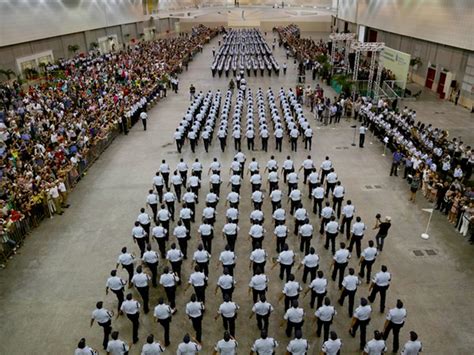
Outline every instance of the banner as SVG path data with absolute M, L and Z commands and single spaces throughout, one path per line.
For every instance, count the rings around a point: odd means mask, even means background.
M 381 54 L 381 58 L 384 68 L 391 71 L 395 76 L 401 87 L 404 90 L 406 86 L 407 77 L 409 72 L 409 67 L 411 55 L 406 53 L 395 50 L 389 47 L 385 47 Z

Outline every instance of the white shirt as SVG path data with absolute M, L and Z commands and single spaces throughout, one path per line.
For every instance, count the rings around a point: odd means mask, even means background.
M 321 217 L 328 219 L 332 216 L 334 211 L 333 210 L 331 207 L 327 206 L 328 207 L 324 207 L 321 211 Z
M 342 198 L 344 195 L 344 187 L 340 185 L 338 186 L 336 186 L 333 191 L 333 196 L 336 198 Z
M 401 354 L 404 355 L 418 355 L 422 350 L 422 344 L 419 340 L 413 341 L 409 340 L 404 346 L 402 351 Z
M 225 275 L 225 274 L 220 276 L 217 282 L 217 285 L 223 289 L 230 289 L 234 286 L 235 282 L 233 277 L 230 275 Z
M 387 350 L 384 339 L 378 340 L 372 339 L 365 345 L 364 352 L 365 352 L 369 355 L 380 355 L 386 351 Z
M 218 313 L 227 318 L 235 317 L 237 309 L 239 309 L 239 306 L 235 303 L 230 301 L 228 302 L 224 302 L 219 306 Z
M 82 349 L 76 348 L 74 355 L 97 355 L 98 353 L 94 350 L 88 346 L 86 346 Z
M 405 309 L 404 308 L 398 309 L 400 308 L 392 308 L 394 309 L 390 309 L 387 315 L 386 319 L 389 320 L 395 324 L 401 324 L 405 322 L 406 317 L 407 313 Z
M 257 274 L 252 277 L 250 282 L 248 286 L 258 291 L 261 291 L 266 289 L 268 283 L 268 279 L 265 274 Z
M 337 313 L 333 306 L 328 306 L 324 305 L 322 306 L 316 310 L 315 315 L 318 318 L 322 321 L 331 321 L 334 315 L 338 314 Z
M 327 223 L 325 227 L 325 231 L 332 234 L 337 234 L 338 232 L 339 225 L 338 224 L 336 221 L 331 221 Z
M 370 318 L 372 310 L 371 306 L 369 305 L 364 306 L 360 305 L 355 310 L 353 316 L 358 319 L 362 321 L 364 321 Z
M 340 349 L 342 345 L 342 343 L 340 339 L 332 340 L 330 339 L 324 343 L 322 347 L 323 352 L 327 355 L 336 355 Z
M 381 287 L 388 286 L 390 283 L 391 278 L 391 274 L 389 272 L 385 272 L 379 271 L 381 272 L 377 272 L 374 277 L 373 280 L 374 283 Z
M 223 233 L 227 235 L 235 235 L 238 233 L 239 229 L 239 227 L 234 223 L 226 223 L 223 228 Z
M 364 249 L 361 254 L 364 258 L 366 261 L 370 261 L 374 260 L 378 253 L 377 249 L 374 247 L 368 247 Z
M 280 208 L 274 211 L 273 216 L 274 219 L 280 221 L 284 221 L 286 217 L 286 213 L 284 209 Z
M 229 341 L 224 341 L 226 340 L 222 339 L 217 342 L 215 349 L 219 354 L 224 355 L 235 355 L 236 353 L 236 349 L 238 345 L 237 341 L 233 339 L 229 339 Z
M 177 354 L 178 355 L 193 355 L 200 351 L 202 347 L 198 344 L 194 342 L 190 341 L 189 343 L 185 343 L 183 342 L 178 345 Z
M 107 322 L 112 319 L 112 314 L 107 310 L 103 308 L 99 309 L 95 309 L 92 313 L 91 318 L 102 324 Z
M 131 299 L 133 300 L 126 300 L 122 303 L 121 308 L 122 311 L 127 314 L 137 314 L 135 313 L 139 312 L 140 304 L 138 301 Z
M 260 248 L 257 248 L 251 252 L 250 259 L 252 262 L 257 263 L 262 263 L 266 261 L 266 259 L 267 255 L 265 250 Z
M 323 199 L 324 197 L 324 188 L 320 187 L 315 187 L 312 192 L 312 196 L 316 199 Z
M 316 254 L 307 254 L 303 259 L 301 263 L 307 267 L 312 268 L 317 267 L 319 263 L 319 256 Z
M 323 278 L 316 277 L 310 284 L 309 287 L 311 289 L 318 294 L 322 294 L 326 292 L 327 284 L 328 284 L 327 279 Z
M 196 301 L 197 302 L 188 302 L 186 305 L 186 314 L 190 317 L 195 318 L 201 316 L 204 309 L 204 305 L 200 302 Z
M 309 349 L 309 344 L 307 340 L 305 339 L 298 339 L 294 338 L 296 339 L 291 340 L 287 347 L 287 351 L 291 353 L 293 355 L 305 355 Z
M 366 229 L 366 227 L 364 223 L 362 222 L 357 222 L 353 224 L 352 229 L 352 233 L 356 236 L 363 236 Z
M 142 350 L 141 355 L 157 355 L 162 353 L 166 350 L 157 342 L 153 342 L 152 344 L 147 344 L 149 343 L 144 344 Z
M 154 312 L 154 317 L 158 319 L 166 319 L 172 316 L 172 310 L 170 306 L 165 304 L 159 304 L 155 307 Z
M 295 308 L 293 307 L 289 307 L 284 316 L 284 319 L 290 321 L 294 323 L 299 323 L 303 321 L 304 317 L 304 312 L 303 308 L 299 307 Z
M 189 281 L 187 282 L 193 286 L 198 286 L 196 287 L 203 286 L 204 286 L 207 279 L 207 278 L 203 272 L 198 272 L 196 271 L 189 275 Z
M 297 296 L 302 289 L 298 282 L 296 281 L 288 281 L 284 286 L 282 293 L 283 292 L 286 296 L 291 297 Z
M 123 288 L 123 287 L 126 283 L 126 281 L 122 280 L 120 277 L 116 276 L 112 276 L 107 279 L 106 286 L 112 290 L 118 291 L 119 290 Z
M 142 259 L 144 262 L 153 264 L 154 263 L 158 263 L 159 260 L 157 252 L 150 250 L 152 251 L 146 251 L 143 255 Z
M 268 314 L 274 310 L 273 306 L 268 302 L 267 301 L 263 302 L 261 302 L 260 300 L 254 304 L 252 308 L 252 310 L 255 314 L 259 315 L 264 316 Z
M 280 252 L 277 259 L 277 262 L 284 265 L 292 265 L 294 261 L 295 255 L 293 251 L 291 250 L 285 250 L 281 252 Z
M 175 276 L 174 274 L 170 272 L 171 273 L 165 273 L 160 276 L 160 280 L 159 283 L 164 287 L 171 287 L 175 286 L 177 281 L 179 281 L 179 277 Z
M 342 213 L 345 217 L 349 218 L 353 217 L 354 211 L 355 211 L 355 207 L 352 205 L 345 205 L 342 209 Z
M 108 343 L 106 351 L 112 355 L 122 355 L 126 353 L 129 349 L 128 345 L 126 343 L 119 339 L 115 340 L 110 340 Z
M 252 347 L 252 351 L 256 352 L 259 355 L 272 355 L 274 351 L 274 349 L 279 346 L 278 345 L 277 341 L 272 338 L 268 337 L 264 339 L 261 338 L 256 340 L 254 343 Z
M 340 249 L 336 251 L 334 256 L 333 258 L 336 262 L 340 264 L 348 262 L 348 260 L 350 257 L 350 252 L 346 249 Z
M 171 249 L 167 251 L 166 258 L 168 260 L 171 262 L 174 262 L 182 260 L 184 255 L 183 254 L 180 249 Z
M 300 201 L 302 195 L 300 190 L 296 189 L 292 190 L 289 196 L 292 201 Z
M 262 238 L 265 232 L 264 228 L 261 225 L 253 224 L 250 229 L 249 234 L 252 238 Z
M 219 259 L 222 263 L 224 265 L 231 265 L 235 264 L 235 260 L 236 258 L 235 253 L 229 250 L 225 250 L 221 252 Z
M 147 274 L 143 273 L 135 273 L 131 280 L 135 287 L 144 287 L 148 286 L 148 282 L 150 279 L 150 278 Z
M 274 229 L 274 233 L 278 238 L 282 237 L 286 237 L 288 233 L 288 227 L 284 225 L 279 225 Z
M 119 255 L 117 262 L 118 263 L 122 265 L 128 265 L 132 264 L 134 259 L 132 255 L 129 253 L 123 253 Z
M 353 275 L 346 275 L 343 280 L 341 285 L 349 291 L 353 291 L 356 290 L 358 285 L 361 283 L 357 276 Z

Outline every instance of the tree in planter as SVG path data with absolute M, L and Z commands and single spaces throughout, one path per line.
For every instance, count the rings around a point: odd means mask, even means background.
M 67 47 L 69 52 L 71 52 L 74 56 L 79 49 L 80 49 L 79 45 L 75 44 L 71 44 L 73 45 L 68 45 L 68 47 Z
M 89 46 L 90 48 L 90 50 L 96 50 L 99 46 L 100 45 L 96 42 L 91 42 Z
M 341 92 L 343 92 L 344 93 L 346 97 L 350 97 L 353 85 L 353 81 L 349 75 L 339 74 L 341 75 L 335 75 L 332 79 L 335 83 L 341 87 Z
M 5 76 L 8 82 L 10 80 L 12 76 L 15 77 L 16 75 L 14 71 L 10 69 L 0 69 L 0 76 Z
M 409 64 L 411 68 L 410 75 L 410 80 L 413 81 L 412 79 L 413 77 L 413 72 L 417 70 L 419 66 L 420 66 L 423 64 L 420 57 L 410 58 L 410 62 Z

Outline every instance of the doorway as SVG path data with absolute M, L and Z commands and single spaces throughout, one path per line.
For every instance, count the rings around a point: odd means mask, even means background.
M 425 87 L 432 89 L 436 73 L 436 69 L 429 66 L 425 83 Z
M 447 76 L 445 72 L 441 72 L 440 75 L 437 88 L 437 93 L 439 94 L 439 98 L 442 99 L 444 99 L 446 94 L 444 93 L 445 89 L 444 89 L 446 81 Z

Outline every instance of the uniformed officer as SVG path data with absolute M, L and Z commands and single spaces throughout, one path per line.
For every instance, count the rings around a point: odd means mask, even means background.
M 249 316 L 249 319 L 253 317 L 254 313 L 256 316 L 258 330 L 264 330 L 268 331 L 269 321 L 269 317 L 271 313 L 274 309 L 272 305 L 266 300 L 266 296 L 262 293 L 259 298 L 258 302 L 254 303 L 252 310 L 253 313 Z
M 318 208 L 319 210 L 319 214 L 323 213 L 322 212 L 322 202 L 324 199 L 324 190 L 320 183 L 316 183 L 314 189 L 312 190 L 313 204 L 313 213 L 317 215 L 318 215 Z
M 343 287 L 340 298 L 339 298 L 338 302 L 342 307 L 346 296 L 348 296 L 349 300 L 348 305 L 348 309 L 349 317 L 353 316 L 354 299 L 357 291 L 357 286 L 361 283 L 357 276 L 355 276 L 355 271 L 353 268 L 349 268 L 349 274 L 345 276 L 342 282 Z
M 300 231 L 300 226 L 301 226 L 308 222 L 307 219 L 308 219 L 308 215 L 306 210 L 300 203 L 300 205 L 296 210 L 294 214 L 295 220 L 294 231 L 294 235 L 298 235 Z M 305 249 L 301 250 L 302 251 Z
M 75 350 L 74 355 L 98 355 L 98 352 L 94 349 L 88 346 L 87 346 L 85 338 L 81 338 L 79 342 L 78 343 L 77 347 Z
M 387 315 L 386 320 L 384 326 L 383 339 L 386 341 L 391 331 L 393 331 L 393 347 L 392 351 L 395 353 L 398 352 L 399 344 L 399 334 L 400 330 L 404 325 L 406 318 L 407 314 L 406 310 L 403 306 L 403 302 L 401 300 L 397 300 L 395 308 L 390 309 Z
M 219 340 L 216 344 L 214 349 L 216 354 L 231 355 L 235 355 L 237 350 L 238 344 L 234 337 L 230 335 L 228 331 L 226 331 L 225 330 L 223 339 Z
M 183 338 L 183 342 L 181 342 L 178 346 L 176 355 L 194 355 L 198 353 L 202 348 L 202 347 L 199 340 L 194 338 L 193 337 L 191 342 L 191 337 L 187 333 Z
M 358 328 L 360 325 L 360 349 L 363 350 L 366 343 L 366 328 L 370 321 L 372 309 L 370 305 L 368 305 L 367 299 L 361 297 L 361 306 L 357 307 L 353 315 L 353 317 L 350 331 L 349 332 L 354 338 Z
M 368 299 L 372 304 L 374 302 L 376 297 L 377 293 L 380 293 L 380 312 L 383 313 L 385 308 L 386 292 L 390 285 L 391 278 L 391 274 L 387 271 L 387 267 L 384 265 L 381 266 L 381 271 L 376 273 L 372 281 L 372 283 L 369 289 L 371 292 Z
M 252 268 L 253 270 L 253 275 L 256 275 L 257 269 L 264 273 L 266 263 L 267 255 L 266 251 L 261 247 L 261 243 L 257 242 L 255 246 L 255 249 L 251 252 L 250 256 L 250 260 L 249 269 Z
M 310 308 L 314 308 L 315 301 L 317 301 L 316 309 L 320 308 L 323 304 L 323 300 L 327 293 L 327 287 L 328 283 L 326 278 L 324 278 L 324 273 L 320 269 L 317 273 L 316 277 L 312 280 L 304 295 L 305 297 L 310 290 L 311 292 Z
M 380 355 L 386 352 L 387 348 L 385 342 L 382 338 L 382 334 L 377 330 L 375 330 L 374 333 L 374 338 L 368 342 L 365 346 L 363 350 L 363 354 L 366 355 Z
M 224 251 L 220 252 L 219 260 L 222 264 L 224 271 L 226 268 L 230 276 L 233 276 L 233 272 L 235 267 L 236 256 L 234 252 L 231 249 L 229 244 L 226 244 Z
M 237 316 L 237 311 L 240 307 L 234 302 L 232 302 L 228 295 L 224 295 L 224 302 L 219 306 L 218 313 L 215 317 L 215 320 L 221 315 L 223 322 L 224 329 L 229 332 L 232 337 L 235 337 L 235 320 Z
M 133 262 L 134 260 L 134 256 L 132 253 L 128 253 L 127 248 L 128 247 L 123 247 L 121 251 L 122 252 L 119 256 L 117 260 L 116 269 L 120 265 L 122 265 L 122 268 L 126 270 L 128 272 L 129 278 L 128 283 L 130 287 L 131 285 L 131 280 L 133 276 L 134 272 L 134 266 Z
M 132 323 L 132 330 L 133 342 L 134 344 L 138 342 L 139 315 L 140 304 L 138 301 L 134 300 L 131 293 L 126 295 L 126 300 L 122 303 L 121 307 L 121 311 L 126 314 L 129 319 Z M 113 339 L 113 332 L 112 337 Z
M 196 294 L 192 294 L 190 300 L 186 305 L 186 313 L 191 320 L 194 329 L 196 333 L 196 338 L 198 342 L 202 342 L 202 324 L 203 312 L 205 309 L 204 303 L 198 300 Z
M 290 209 L 290 214 L 294 215 L 293 214 L 296 210 L 302 206 L 301 200 L 302 198 L 302 194 L 300 190 L 296 188 L 289 193 Z M 288 179 L 289 182 L 291 178 L 291 174 L 295 174 L 297 173 L 290 173 Z
M 160 210 L 158 210 L 157 215 L 157 219 L 156 223 L 164 228 L 167 232 L 165 240 L 168 240 L 168 233 L 170 230 L 170 221 L 171 215 L 167 208 L 166 208 L 164 204 L 160 205 Z
M 320 214 L 321 218 L 320 225 L 320 234 L 323 236 L 326 225 L 330 220 L 334 213 L 333 209 L 330 207 L 330 203 L 326 201 L 325 206 L 321 211 Z
M 346 236 L 347 240 L 349 240 L 351 231 L 351 224 L 355 210 L 355 208 L 351 200 L 347 200 L 347 201 L 346 205 L 342 208 L 342 213 L 343 217 L 342 221 L 340 225 L 340 231 L 343 235 L 345 230 L 346 232 Z
M 261 355 L 270 354 L 274 354 L 275 350 L 278 346 L 278 342 L 272 338 L 267 336 L 267 331 L 262 329 L 260 338 L 255 341 L 251 349 L 250 355 L 251 354 Z
M 416 332 L 412 331 L 410 331 L 410 340 L 406 343 L 405 344 L 402 350 L 401 355 L 418 355 L 421 351 L 422 353 L 422 345 L 421 341 L 418 340 L 418 336 Z
M 328 250 L 329 248 L 329 244 L 331 244 L 331 251 L 334 256 L 335 252 L 335 247 L 336 241 L 335 241 L 338 234 L 339 226 L 334 215 L 333 214 L 330 218 L 329 222 L 326 224 L 325 228 L 326 234 L 326 238 L 324 248 Z
M 330 338 L 323 343 L 322 348 L 322 354 L 331 355 L 335 355 L 340 354 L 340 350 L 342 346 L 342 342 L 341 341 L 338 337 L 336 333 L 337 332 L 331 331 L 330 334 Z
M 311 199 L 313 190 L 315 189 L 319 181 L 319 176 L 315 167 L 313 167 L 310 172 L 307 179 L 308 183 L 308 198 Z
M 285 244 L 286 239 L 288 235 L 288 228 L 286 225 L 282 224 L 277 224 L 279 225 L 276 225 L 274 230 L 274 234 L 276 238 L 276 252 L 279 253 L 283 251 L 283 247 Z M 274 221 L 277 222 L 277 220 Z
M 207 281 L 208 279 L 200 267 L 201 266 L 196 265 L 194 268 L 194 272 L 190 274 L 188 282 L 188 284 L 185 291 L 192 285 L 194 289 L 197 299 L 200 302 L 205 303 L 205 292 L 207 285 Z M 200 338 L 197 339 L 200 340 Z
M 166 258 L 170 262 L 172 269 L 172 270 L 181 280 L 181 271 L 182 261 L 184 257 L 183 253 L 178 249 L 177 248 L 175 243 L 170 244 L 170 250 L 167 251 Z M 177 283 L 180 284 L 180 281 Z
M 249 283 L 249 295 L 252 290 L 253 296 L 253 302 L 256 303 L 258 298 L 258 296 L 263 295 L 264 297 L 267 290 L 269 280 L 268 279 L 266 275 L 258 268 L 256 270 L 256 274 L 252 277 Z
M 169 180 L 170 168 L 169 166 L 164 159 L 163 159 L 161 164 L 159 168 L 159 172 L 160 172 L 167 190 L 169 190 Z
M 306 218 L 303 224 L 299 227 L 300 243 L 300 251 L 305 253 L 305 256 L 309 254 L 310 252 L 310 248 L 311 240 L 313 236 L 313 227 L 308 218 Z M 298 212 L 300 209 L 296 211 Z
M 337 182 L 337 175 L 332 167 L 326 177 L 326 184 L 325 197 L 328 198 L 330 192 L 333 192 Z
M 209 273 L 209 263 L 211 255 L 204 247 L 203 244 L 199 243 L 197 250 L 194 252 L 193 257 L 193 262 L 195 262 L 200 268 L 204 273 L 207 277 Z
M 143 274 L 142 266 L 140 265 L 136 268 L 136 272 L 135 274 L 132 278 L 132 283 L 133 285 L 141 295 L 144 307 L 144 312 L 146 315 L 149 311 L 149 284 L 150 278 L 148 274 L 144 273 Z
M 337 218 L 339 219 L 341 215 L 342 203 L 342 202 L 344 198 L 345 191 L 343 186 L 342 186 L 340 181 L 337 181 L 332 193 L 333 195 L 333 208 L 336 212 Z
M 183 186 L 187 186 L 187 181 L 188 165 L 185 163 L 183 158 L 180 158 L 180 160 L 178 164 L 176 169 L 179 173 L 181 177 Z
M 310 275 L 310 282 L 314 279 L 315 279 L 319 264 L 319 257 L 316 253 L 314 247 L 310 247 L 309 249 L 309 253 L 304 257 L 298 269 L 302 267 L 304 267 L 302 279 L 303 283 L 306 283 L 307 279 L 307 276 Z
M 325 178 L 330 171 L 332 167 L 332 163 L 328 156 L 326 156 L 324 161 L 322 162 L 321 167 L 321 186 L 324 182 Z
M 120 313 L 122 302 L 123 304 L 124 298 L 124 287 L 127 283 L 126 281 L 117 276 L 117 270 L 112 270 L 110 273 L 111 276 L 107 279 L 106 286 L 106 296 L 108 293 L 109 288 L 116 295 L 118 302 L 118 310 Z
M 183 200 L 188 208 L 192 211 L 191 217 L 191 221 L 194 223 L 195 221 L 196 211 L 197 195 L 192 191 L 191 187 L 188 187 L 187 191 L 183 196 Z
M 222 230 L 223 234 L 223 235 L 227 240 L 227 244 L 229 245 L 230 251 L 232 251 L 233 252 L 235 248 L 235 244 L 237 237 L 239 229 L 238 225 L 233 221 L 225 224 Z
M 318 308 L 315 313 L 317 324 L 317 328 L 316 333 L 317 337 L 321 337 L 321 332 L 323 329 L 323 337 L 324 341 L 327 341 L 329 337 L 330 326 L 332 323 L 333 318 L 337 313 L 334 307 L 332 306 L 329 298 L 325 297 L 324 301 L 324 305 Z
M 338 283 L 339 289 L 342 289 L 342 283 L 344 276 L 345 269 L 351 256 L 350 252 L 346 248 L 345 242 L 340 242 L 340 248 L 334 255 L 333 259 L 333 263 L 332 280 L 336 281 L 337 274 L 339 271 L 339 279 Z
M 290 337 L 294 327 L 296 335 L 296 331 L 301 330 L 304 322 L 304 317 L 305 313 L 303 308 L 299 307 L 298 300 L 291 300 L 291 307 L 287 309 L 284 315 L 284 318 L 287 322 L 287 326 L 285 332 L 288 338 Z
M 152 286 L 156 288 L 157 286 L 157 271 L 159 260 L 158 253 L 155 251 L 153 251 L 150 244 L 147 245 L 147 250 L 144 254 L 142 258 L 143 261 L 146 265 L 152 274 L 151 280 L 152 282 Z
M 173 186 L 175 191 L 175 195 L 178 202 L 181 203 L 181 197 L 182 191 L 183 181 L 182 177 L 178 174 L 178 171 L 174 171 L 174 173 L 172 177 L 171 178 L 171 182 Z
M 288 309 L 290 305 L 293 300 L 298 300 L 299 294 L 302 289 L 300 285 L 295 279 L 294 275 L 290 274 L 288 277 L 288 281 L 285 284 L 283 288 L 282 293 L 279 299 L 281 300 L 284 296 L 284 303 L 285 311 L 288 310 Z
M 156 172 L 156 174 L 154 178 L 153 179 L 153 184 L 157 192 L 160 204 L 161 203 L 162 203 L 163 194 L 164 186 L 164 180 L 160 172 Z
M 127 355 L 129 350 L 129 347 L 127 343 L 123 341 L 118 338 L 120 332 L 116 331 L 112 331 L 111 336 L 112 340 L 110 340 L 107 346 L 107 354 L 122 355 Z
M 154 316 L 157 320 L 157 322 L 161 324 L 163 328 L 164 332 L 165 346 L 170 346 L 170 324 L 172 319 L 173 309 L 168 305 L 164 303 L 164 300 L 161 296 L 158 300 L 158 304 L 154 310 Z
M 232 300 L 232 296 L 234 289 L 235 282 L 234 277 L 230 275 L 228 269 L 225 267 L 223 271 L 223 275 L 221 275 L 218 279 L 215 291 L 215 294 L 217 294 L 217 290 L 220 288 L 222 293 L 223 299 L 227 296 L 228 296 L 229 300 Z
M 283 246 L 283 249 L 279 254 L 276 261 L 278 263 L 280 264 L 280 271 L 279 276 L 282 281 L 284 279 L 284 275 L 286 272 L 286 281 L 289 281 L 289 277 L 291 273 L 291 270 L 295 260 L 295 253 L 291 250 L 289 249 L 288 244 L 285 243 Z M 275 263 L 273 267 L 273 269 L 276 265 L 276 263 Z
M 109 311 L 103 307 L 103 303 L 104 302 L 100 301 L 96 303 L 96 309 L 92 313 L 90 325 L 92 327 L 95 319 L 99 325 L 99 326 L 103 327 L 104 336 L 103 339 L 103 348 L 106 349 L 109 341 L 109 336 L 112 330 L 111 321 L 113 316 L 113 312 Z
M 252 245 L 252 250 L 256 249 L 258 243 L 262 243 L 266 232 L 262 225 L 256 224 L 255 224 L 250 227 L 249 234 L 250 239 L 251 237 Z
M 163 273 L 160 277 L 159 283 L 163 286 L 169 302 L 173 313 L 176 311 L 176 285 L 181 281 L 177 274 L 170 270 L 168 266 L 164 266 Z
M 284 162 L 282 168 L 282 172 L 284 179 L 284 183 L 287 183 L 287 176 L 292 172 L 294 172 L 294 166 L 293 161 L 292 161 L 290 156 L 287 156 L 287 158 Z
M 142 350 L 142 354 L 147 355 L 158 355 L 164 352 L 166 348 L 163 348 L 159 342 L 155 342 L 153 334 L 149 334 L 147 338 L 147 343 L 143 345 Z
M 148 192 L 149 194 L 147 195 L 146 202 L 147 204 L 151 209 L 153 213 L 153 221 L 156 221 L 157 211 L 158 201 L 158 197 L 151 188 Z
M 147 235 L 145 231 L 138 221 L 136 221 L 133 228 L 132 229 L 132 236 L 134 243 L 138 244 L 138 246 L 140 250 L 140 257 L 142 257 L 145 251 L 145 247 L 147 243 Z
M 361 268 L 360 266 L 359 276 L 364 279 L 365 271 L 366 269 L 366 281 L 368 285 L 370 283 L 372 266 L 375 261 L 378 251 L 376 247 L 374 247 L 374 243 L 373 240 L 369 240 L 368 243 L 368 247 L 364 249 L 361 255 L 360 262 Z

